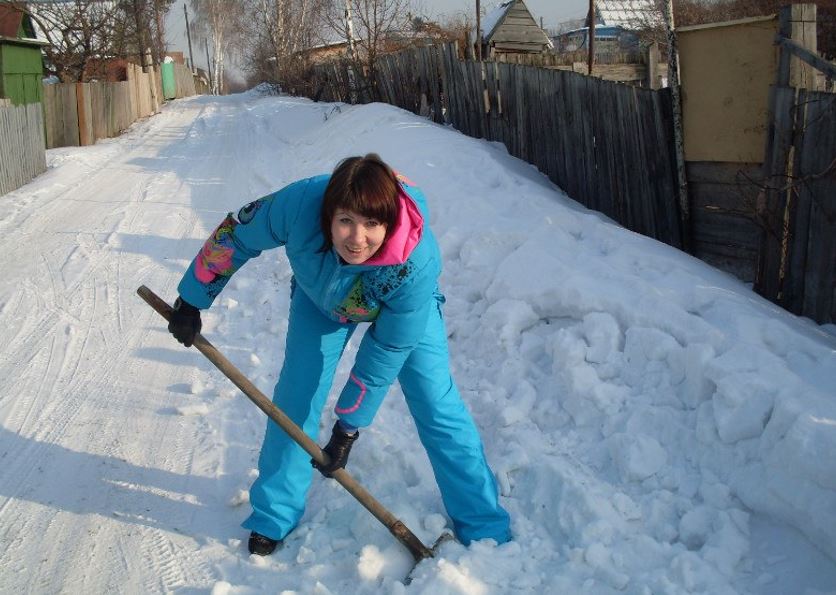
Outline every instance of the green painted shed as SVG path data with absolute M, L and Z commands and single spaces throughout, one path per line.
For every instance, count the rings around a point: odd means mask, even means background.
M 14 105 L 43 102 L 43 61 L 41 48 L 48 43 L 36 39 L 30 16 L 9 6 L 0 5 L 0 97 L 9 98 Z

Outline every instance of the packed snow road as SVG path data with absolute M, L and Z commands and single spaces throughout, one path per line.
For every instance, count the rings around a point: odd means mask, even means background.
M 352 107 L 248 94 L 177 101 L 119 138 L 89 147 L 49 151 L 49 172 L 0 200 L 0 245 L 5 263 L 0 305 L 0 593 L 293 592 L 306 593 L 836 593 L 836 340 L 832 331 L 780 312 L 734 280 L 678 252 L 624 230 L 573 203 L 531 167 L 509 157 L 500 145 L 473 140 L 386 105 Z M 509 544 L 446 545 L 438 559 L 420 564 L 409 587 L 402 583 L 411 561 L 404 549 L 335 483 L 315 478 L 307 514 L 281 551 L 265 559 L 248 556 L 240 523 L 249 512 L 246 500 L 265 420 L 196 350 L 184 350 L 167 335 L 163 321 L 134 294 L 143 283 L 170 301 L 182 273 L 206 236 L 226 213 L 299 177 L 330 171 L 341 157 L 375 150 L 426 190 L 445 260 L 443 283 L 454 373 L 484 437 L 517 540 Z M 269 395 L 282 358 L 290 271 L 280 250 L 246 265 L 205 316 L 204 334 Z M 427 544 L 448 524 L 431 473 L 398 390 L 394 389 L 353 453 L 349 470 Z M 342 387 L 360 336 L 352 340 L 333 386 Z

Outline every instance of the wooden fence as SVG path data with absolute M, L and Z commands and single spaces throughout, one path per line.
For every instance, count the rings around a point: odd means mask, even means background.
M 686 219 L 680 209 L 674 170 L 671 97 L 667 89 L 656 91 L 608 82 L 571 72 L 504 63 L 461 61 L 453 47 L 413 49 L 380 58 L 375 86 L 363 86 L 345 62 L 318 67 L 313 87 L 319 99 L 354 102 L 381 100 L 452 126 L 470 136 L 503 142 L 511 154 L 536 165 L 576 201 L 604 213 L 629 228 L 677 247 L 692 246 L 697 255 L 750 281 L 755 276 L 755 290 L 791 311 L 821 322 L 836 322 L 836 95 L 812 90 L 797 90 L 784 81 L 773 87 L 771 103 L 770 146 L 762 171 L 759 163 L 725 167 L 722 177 L 709 163 L 690 163 L 688 179 L 696 185 L 688 203 L 694 219 Z M 832 79 L 836 79 L 835 66 L 782 41 L 782 70 L 786 70 L 787 48 Z
M 660 60 L 659 51 L 657 45 L 651 45 L 646 51 L 596 53 L 592 76 L 606 80 L 629 83 L 656 89 L 660 88 L 660 75 L 667 72 L 667 64 Z M 588 74 L 588 52 L 568 52 L 570 53 L 514 54 L 499 54 L 495 57 L 491 56 L 490 61 L 540 67 L 551 69 L 568 70 L 583 74 Z
M 195 78 L 188 67 L 183 64 L 175 63 L 173 68 L 175 77 L 175 97 L 178 99 L 191 96 L 197 94 L 196 89 Z
M 46 136 L 47 148 L 70 146 L 79 146 L 79 127 L 77 97 L 75 84 L 45 84 L 43 98 L 46 121 Z
M 156 81 L 160 76 L 155 72 L 144 73 L 140 67 L 128 65 L 128 81 L 116 82 L 70 83 L 44 85 L 44 109 L 46 117 L 46 128 L 47 148 L 93 144 L 99 139 L 117 136 L 135 121 L 158 111 L 162 96 L 161 90 Z
M 128 81 L 118 82 L 67 83 L 44 86 L 44 107 L 46 118 L 46 130 L 47 148 L 94 144 L 98 139 L 116 137 L 134 122 L 158 112 L 163 101 L 162 84 L 159 69 L 151 68 L 145 73 L 139 65 L 127 64 Z M 194 95 L 196 90 L 195 78 L 184 65 L 175 64 L 175 73 L 178 98 Z
M 592 209 L 599 210 L 630 229 L 677 247 L 683 247 L 683 229 L 674 174 L 672 115 L 671 99 L 668 90 L 654 91 L 587 77 L 573 72 L 494 62 L 460 61 L 455 47 L 450 46 L 421 48 L 384 56 L 379 60 L 376 92 L 378 99 L 451 125 L 469 136 L 503 142 L 511 154 L 535 165 L 574 199 Z M 326 100 L 349 101 L 351 73 L 345 64 L 335 64 L 318 69 L 318 95 Z M 368 89 L 358 89 L 359 101 L 367 100 Z
M 795 313 L 809 317 L 820 323 L 836 323 L 836 95 L 815 90 L 816 71 L 836 79 L 836 66 L 792 40 L 794 22 L 799 21 L 811 30 L 805 32 L 807 38 L 815 39 L 816 5 L 805 4 L 781 8 L 779 34 L 775 43 L 780 46 L 776 82 L 770 92 L 770 110 L 772 117 L 768 129 L 766 158 L 764 164 L 764 190 L 759 212 L 763 232 L 755 289 L 762 295 Z
M 764 198 L 763 223 L 765 231 L 761 248 L 756 288 L 760 293 L 794 313 L 807 316 L 821 323 L 836 323 L 836 94 L 802 90 L 789 87 L 778 87 L 773 90 L 775 97 L 775 123 L 770 162 L 766 164 L 770 172 Z
M 41 104 L 29 104 L 18 106 L 0 106 L 0 196 L 18 188 L 46 170 L 44 128 Z

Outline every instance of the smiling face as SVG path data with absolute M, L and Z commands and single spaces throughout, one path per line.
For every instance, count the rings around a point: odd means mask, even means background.
M 331 223 L 331 239 L 338 254 L 347 264 L 362 264 L 371 258 L 381 248 L 386 236 L 386 225 L 375 219 L 366 217 L 345 209 L 337 209 Z

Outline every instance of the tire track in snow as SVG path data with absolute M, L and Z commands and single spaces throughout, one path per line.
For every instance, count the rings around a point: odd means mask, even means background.
M 9 503 L 27 490 L 37 489 L 39 482 L 35 474 L 38 462 L 44 459 L 54 445 L 60 445 L 63 436 L 79 415 L 89 388 L 98 384 L 106 384 L 107 378 L 115 376 L 130 351 L 126 350 L 105 364 L 82 370 L 81 366 L 90 346 L 94 322 L 101 313 L 100 300 L 97 296 L 96 285 L 112 285 L 112 279 L 100 279 L 101 269 L 107 269 L 107 257 L 97 254 L 91 264 L 69 278 L 64 277 L 59 284 L 54 270 L 47 264 L 48 278 L 52 301 L 48 306 L 35 286 L 32 293 L 38 296 L 40 317 L 34 324 L 24 325 L 25 333 L 19 333 L 11 349 L 28 351 L 30 361 L 40 358 L 47 341 L 51 341 L 45 367 L 33 396 L 12 417 L 6 416 L 6 425 L 10 421 L 19 427 L 28 426 L 37 408 L 39 423 L 49 419 L 48 424 L 40 424 L 31 439 L 22 441 L 23 447 L 5 457 L 18 463 L 6 467 L 6 473 L 0 474 L 0 484 L 4 485 L 3 495 L 8 497 L 0 511 L 3 516 L 3 535 L 1 541 L 10 545 L 0 557 L 0 568 L 5 568 L 25 544 L 21 539 L 11 540 L 11 536 L 43 535 L 52 521 L 43 524 L 38 517 L 18 510 L 28 507 L 19 505 L 10 510 Z M 81 294 L 79 315 L 74 322 L 84 321 L 81 332 L 59 342 L 61 330 L 56 324 L 62 319 L 61 309 L 77 306 L 72 296 Z M 53 391 L 59 378 L 67 385 L 60 390 L 62 397 L 40 409 L 39 396 Z M 128 346 L 135 345 L 142 328 L 135 328 L 126 336 Z M 68 367 L 67 353 L 78 355 Z M 52 572 L 52 578 L 64 582 L 59 573 Z M 37 374 L 43 367 L 34 365 L 31 374 Z M 25 385 L 29 378 L 23 378 L 21 384 Z M 17 303 L 21 305 L 25 299 L 21 297 Z M 123 281 L 119 276 L 116 286 Z
M 172 251 L 168 244 L 203 235 L 219 214 L 251 197 L 241 195 L 241 188 L 253 188 L 240 152 L 234 150 L 236 137 L 271 148 L 276 141 L 239 118 L 240 106 L 221 101 L 210 105 L 178 102 L 156 123 L 146 124 L 101 150 L 68 152 L 88 159 L 76 168 L 51 205 L 41 194 L 15 220 L 24 224 L 4 240 L 19 247 L 9 252 L 15 261 L 32 263 L 31 246 L 22 249 L 30 229 L 61 230 L 38 238 L 37 277 L 9 292 L 0 289 L 1 316 L 27 318 L 13 325 L 15 336 L 0 349 L 0 369 L 24 371 L 20 378 L 0 380 L 1 393 L 27 392 L 30 398 L 10 404 L 0 400 L 0 414 L 7 430 L 12 422 L 26 428 L 16 440 L 6 441 L 6 459 L 15 461 L 0 471 L 0 542 L 10 545 L 0 552 L 0 575 L 10 578 L 9 589 L 37 584 L 45 591 L 111 592 L 132 583 L 153 591 L 169 591 L 186 586 L 211 585 L 214 571 L 190 538 L 177 532 L 224 505 L 210 497 L 215 492 L 204 486 L 215 479 L 192 474 L 196 445 L 213 440 L 199 418 L 173 416 L 165 405 L 171 402 L 172 373 L 190 369 L 176 362 L 193 361 L 161 340 L 162 321 L 133 295 L 133 288 L 144 282 L 166 297 L 174 293 L 175 275 L 159 266 Z M 49 538 L 49 557 L 63 565 L 58 570 L 52 562 L 41 569 L 15 571 L 17 561 L 32 559 L 33 539 Z M 185 193 L 216 185 L 197 209 L 181 200 Z M 160 136 L 183 139 L 180 145 L 163 145 Z M 210 494 L 208 503 L 197 502 L 191 494 Z M 57 492 L 54 503 L 41 496 L 47 491 Z M 57 467 L 62 460 L 73 463 L 71 470 Z M 231 138 L 231 144 L 220 145 L 216 138 Z M 14 274 L 29 280 L 32 270 Z M 22 368 L 21 356 L 34 361 Z M 89 483 L 89 494 L 77 486 Z M 75 491 L 87 500 L 73 500 Z M 92 561 L 97 569 L 84 572 Z

